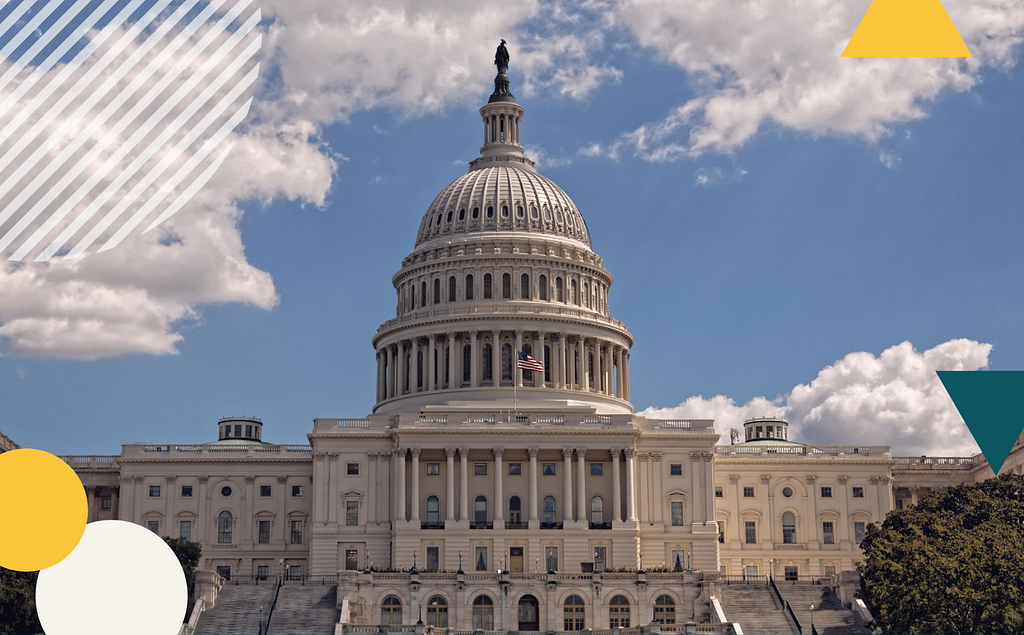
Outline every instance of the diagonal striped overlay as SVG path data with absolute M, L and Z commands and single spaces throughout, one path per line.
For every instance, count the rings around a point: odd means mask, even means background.
M 0 254 L 14 261 L 78 257 L 97 244 L 101 252 L 116 246 L 141 225 L 147 232 L 178 212 L 211 179 L 233 146 L 233 130 L 247 118 L 260 68 L 255 58 L 261 48 L 260 11 L 253 0 L 14 0 L 0 4 Z

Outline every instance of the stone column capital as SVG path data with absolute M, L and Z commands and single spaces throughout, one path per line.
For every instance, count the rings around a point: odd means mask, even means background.
M 624 451 L 620 448 L 613 448 L 609 450 L 610 454 L 613 459 L 617 459 L 622 453 Z
M 772 475 L 760 475 L 760 480 L 763 484 L 767 484 L 770 482 L 771 476 Z
M 446 457 L 453 457 L 456 453 L 456 449 L 457 448 L 449 447 L 444 450 Z
M 571 458 L 573 453 L 573 449 L 571 448 L 562 448 L 561 451 L 564 460 L 565 459 L 569 459 Z
M 470 449 L 468 448 L 459 448 L 459 452 L 460 458 L 468 458 L 468 454 L 470 453 Z
M 887 485 L 890 481 L 890 477 L 886 476 L 882 476 L 878 478 L 880 479 L 882 483 Z
M 326 455 L 326 453 L 316 453 L 314 456 L 317 461 L 321 461 L 325 459 Z
M 209 476 L 205 475 L 200 475 L 198 478 L 198 480 L 202 483 L 207 482 L 209 478 Z
M 582 459 L 581 460 L 585 458 L 587 452 L 587 448 L 576 448 L 575 452 L 578 459 Z
M 504 448 L 502 447 L 497 447 L 492 450 L 493 454 L 496 458 L 500 458 L 502 457 L 504 452 Z
M 392 453 L 390 452 L 382 452 L 380 453 L 379 454 L 379 459 L 383 461 L 388 462 L 390 461 L 392 457 Z
M 286 482 L 288 477 L 286 476 L 277 476 L 277 482 L 282 484 Z
M 144 480 L 144 476 L 140 475 L 136 475 L 133 477 L 136 483 L 142 482 Z
M 627 448 L 623 450 L 623 451 L 626 458 L 634 458 L 636 453 L 635 449 L 633 448 Z
M 392 455 L 398 460 L 404 460 L 406 453 L 406 448 L 402 448 L 400 449 L 396 449 L 392 450 Z
M 807 475 L 806 477 L 805 475 L 805 480 L 808 485 L 812 485 L 814 484 L 816 479 L 816 475 Z
M 332 460 L 338 459 L 339 453 L 335 452 L 330 452 L 332 453 L 328 453 L 328 457 Z
M 655 462 L 660 462 L 662 458 L 662 453 L 660 452 L 654 452 L 650 454 Z
M 691 461 L 695 462 L 699 462 L 701 459 L 701 454 L 699 453 L 691 453 L 690 455 Z
M 534 458 L 538 455 L 539 449 L 535 447 L 532 447 L 527 449 L 527 453 L 529 458 Z
M 377 461 L 379 456 L 379 452 L 369 452 L 368 451 L 367 456 L 370 461 Z
M 250 484 L 254 482 L 256 477 L 252 475 L 248 475 L 244 477 L 246 482 Z
M 414 457 L 417 458 L 420 456 L 421 452 L 421 448 L 417 447 L 414 447 L 409 449 L 410 454 Z
M 877 484 L 881 477 L 877 476 L 870 476 L 869 479 L 870 484 L 875 485 Z
M 841 475 L 837 477 L 838 482 L 841 484 L 846 484 L 848 477 L 849 476 Z
M 728 477 L 731 484 L 735 484 L 739 481 L 740 477 L 739 475 L 729 475 Z
M 702 453 L 702 457 L 705 462 L 709 462 L 714 460 L 716 458 L 715 457 L 714 453 Z
M 639 452 L 635 455 L 639 460 L 644 461 L 648 460 L 648 459 L 650 455 L 648 452 Z
M 469 334 L 471 338 L 475 339 L 477 336 L 478 331 L 475 329 L 473 329 L 469 331 Z
M 176 480 L 177 476 L 175 475 L 169 475 L 165 476 L 165 478 L 168 483 L 174 483 Z

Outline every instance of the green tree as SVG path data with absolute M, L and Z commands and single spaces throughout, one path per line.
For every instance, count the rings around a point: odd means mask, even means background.
M 866 558 L 858 567 L 863 579 L 863 594 L 875 617 L 874 625 L 886 633 L 923 634 L 1024 633 L 1024 476 L 1005 475 L 976 485 L 954 487 L 925 497 L 914 507 L 890 513 L 881 526 L 871 524 L 861 545 Z
M 187 585 L 189 602 L 186 612 L 186 620 L 191 611 L 196 574 L 196 570 L 201 556 L 201 545 L 195 542 L 191 542 L 182 538 L 176 538 L 164 537 L 164 540 L 175 554 L 181 565 L 184 573 Z
M 20 572 L 0 567 L 0 635 L 16 635 L 37 634 L 44 633 L 36 611 L 35 598 L 35 589 L 38 572 Z

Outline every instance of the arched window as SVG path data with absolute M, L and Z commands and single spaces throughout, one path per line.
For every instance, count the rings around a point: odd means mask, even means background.
M 599 496 L 594 496 L 591 500 L 591 523 L 603 523 L 603 499 Z
M 528 274 L 523 273 L 521 277 L 521 299 L 526 300 L 530 300 L 530 279 Z
M 484 284 L 483 295 L 484 299 L 492 299 L 492 277 L 489 273 L 484 275 Z
M 569 303 L 578 305 L 577 298 L 577 284 L 575 279 L 570 282 Z
M 487 217 L 491 219 L 494 215 L 494 210 L 493 206 L 488 206 L 487 211 Z
M 511 299 L 511 278 L 510 274 L 506 273 L 502 275 L 502 299 Z
M 795 515 L 791 512 L 788 511 L 783 513 L 782 517 L 783 533 L 783 540 L 784 544 L 796 544 L 795 525 Z
M 232 534 L 233 518 L 231 512 L 225 510 L 219 515 L 218 530 L 218 543 L 223 544 L 230 544 L 232 541 Z
M 427 285 L 424 280 L 421 284 L 421 307 L 425 307 L 427 304 Z
M 493 602 L 489 596 L 481 595 L 473 600 L 473 630 L 494 630 Z
M 553 220 L 552 219 L 551 213 L 549 208 L 545 207 L 544 210 L 544 220 L 549 221 Z
M 564 302 L 564 298 L 563 279 L 557 276 L 555 284 L 556 296 L 556 301 L 560 302 Z
M 611 600 L 609 610 L 610 624 L 610 628 L 628 628 L 630 625 L 630 607 L 628 599 L 622 595 L 616 595 Z
M 453 211 L 450 210 L 447 215 L 446 220 L 447 223 L 450 223 L 452 219 L 453 215 Z
M 502 214 L 502 218 L 503 217 L 507 218 L 509 215 L 509 209 L 507 205 L 503 205 L 501 209 Z
M 548 297 L 547 283 L 547 279 L 545 275 L 541 275 L 538 280 L 539 292 L 538 296 L 541 301 L 547 301 Z
M 545 345 L 543 348 L 544 352 L 544 357 L 542 361 L 544 365 L 545 369 L 544 374 L 544 381 L 550 383 L 551 381 L 551 368 L 548 362 L 550 358 L 550 347 Z
M 663 624 L 675 624 L 675 606 L 674 601 L 669 595 L 661 595 L 656 600 L 654 606 L 654 621 Z
M 427 613 L 427 626 L 432 626 L 438 628 L 448 628 L 448 608 L 446 600 L 441 596 L 435 595 L 428 600 Z
M 472 213 L 472 218 L 475 219 L 479 218 L 479 207 L 474 207 Z
M 554 496 L 546 496 L 543 500 L 543 522 L 555 522 L 555 511 L 556 513 L 555 505 L 556 505 Z
M 452 302 L 456 301 L 456 279 L 454 276 L 450 276 L 449 281 L 449 292 L 448 301 Z
M 441 283 L 440 279 L 435 278 L 434 284 L 433 304 L 439 304 L 441 297 L 441 289 L 440 285 Z
M 584 610 L 584 602 L 578 595 L 572 595 L 565 599 L 564 608 L 564 630 L 569 631 L 579 631 L 585 629 Z
M 474 522 L 484 523 L 487 522 L 487 498 L 481 495 L 476 497 L 474 505 L 475 505 L 475 511 Z
M 459 210 L 459 218 L 458 216 L 459 221 L 463 221 L 465 219 L 466 211 L 464 208 Z
M 482 353 L 482 370 L 483 374 L 482 381 L 493 381 L 493 349 L 491 344 L 484 344 Z
M 422 350 L 417 352 L 417 389 L 422 388 L 424 384 L 424 367 L 423 360 L 424 354 Z
M 439 523 L 439 501 L 438 497 L 433 495 L 428 497 L 426 506 L 427 512 L 427 516 L 426 521 L 429 523 Z
M 416 307 L 416 292 L 415 283 L 410 286 L 410 300 L 409 304 L 410 310 L 414 310 Z
M 402 607 L 401 600 L 397 597 L 393 595 L 389 595 L 383 601 L 381 609 L 381 624 L 389 625 L 402 623 Z
M 533 377 L 533 371 L 524 369 L 522 372 L 524 382 L 528 381 L 532 381 Z M 524 343 L 523 346 L 523 352 L 527 355 L 532 355 L 533 353 L 531 345 Z
M 501 353 L 502 380 L 513 380 L 513 370 L 512 349 L 511 344 L 502 344 Z
M 589 300 L 588 285 L 585 281 L 582 285 L 582 294 L 581 292 L 582 305 L 587 308 L 589 308 Z
M 464 295 L 466 300 L 470 300 L 474 299 L 474 279 L 472 274 L 468 274 L 466 277 L 465 287 L 465 291 Z
M 509 500 L 509 521 L 512 523 L 521 523 L 521 499 L 517 496 L 512 496 Z
M 464 345 L 463 350 L 463 383 L 471 383 L 472 354 L 472 345 Z
M 521 205 L 517 206 L 517 216 L 522 219 L 525 215 L 525 213 L 523 208 Z

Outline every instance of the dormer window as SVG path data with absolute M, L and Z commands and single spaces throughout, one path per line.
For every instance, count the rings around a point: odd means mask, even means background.
M 465 209 L 460 209 L 459 212 L 459 221 L 463 221 L 465 218 Z
M 476 220 L 479 216 L 479 207 L 474 207 L 472 211 L 472 218 Z
M 508 206 L 502 206 L 502 216 L 504 217 L 508 217 L 509 215 L 509 210 Z

